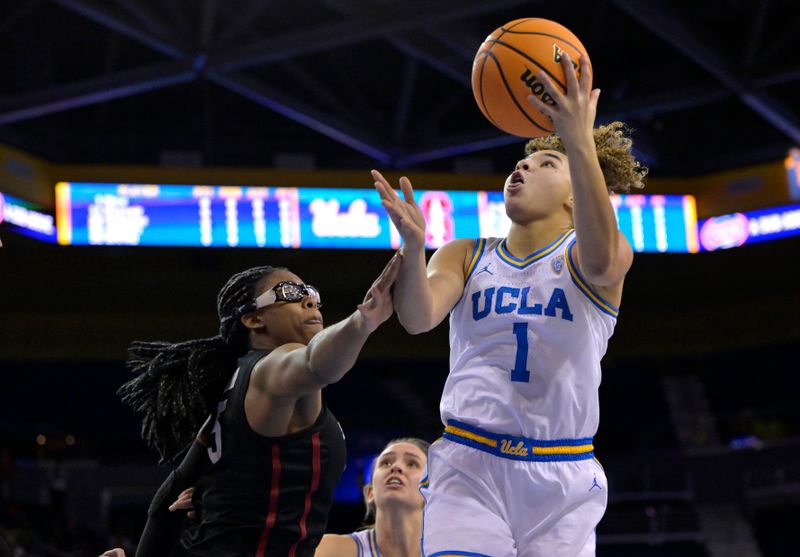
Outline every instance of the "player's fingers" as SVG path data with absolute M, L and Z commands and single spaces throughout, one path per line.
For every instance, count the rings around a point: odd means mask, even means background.
M 538 96 L 534 95 L 529 95 L 527 98 L 530 103 L 540 112 L 552 120 L 555 112 L 552 108 L 555 108 L 543 102 Z
M 403 195 L 405 201 L 410 204 L 416 206 L 416 203 L 414 199 L 413 190 L 412 184 L 408 178 L 404 176 L 405 177 L 401 177 L 399 182 Z
M 399 207 L 395 204 L 390 201 L 385 200 L 381 200 L 381 204 L 386 210 L 390 218 L 395 224 L 395 226 L 399 228 L 403 221 L 405 213 L 402 211 L 402 207 Z
M 178 499 L 169 506 L 170 511 L 193 509 L 192 493 L 183 492 L 179 495 Z
M 362 311 L 366 311 L 374 307 L 376 303 L 375 298 L 381 294 L 374 285 L 368 290 L 363 302 L 356 307 Z
M 185 510 L 193 508 L 191 501 L 181 500 L 177 500 L 171 504 L 168 508 L 169 512 L 173 512 L 181 510 Z
M 399 273 L 403 260 L 403 255 L 397 252 L 385 269 L 384 272 L 380 278 L 380 282 L 376 285 L 381 292 L 385 292 L 395 281 Z
M 379 292 L 385 291 L 395 280 L 403 260 L 402 256 L 398 251 L 395 254 L 387 264 L 373 285 Z
M 595 89 L 591 92 L 590 97 L 590 105 L 594 108 L 596 108 L 599 98 L 601 91 L 600 89 Z
M 388 182 L 382 174 L 381 172 L 373 168 L 370 172 L 376 182 L 380 182 L 388 186 L 390 186 Z
M 535 75 L 537 79 L 541 82 L 547 93 L 550 95 L 557 106 L 563 103 L 564 95 L 560 88 L 555 86 L 549 75 L 543 71 L 542 71 Z
M 382 198 L 394 200 L 399 198 L 389 182 L 379 171 L 374 169 L 370 171 L 375 182 L 375 186 L 381 195 Z
M 100 557 L 126 557 L 126 555 L 123 549 L 119 548 L 114 548 L 103 553 Z
M 562 52 L 561 63 L 565 74 L 566 82 L 566 90 L 568 95 L 578 93 L 580 89 L 579 84 L 572 60 L 567 52 Z
M 379 181 L 375 181 L 374 186 L 380 197 L 382 201 L 394 202 L 397 196 L 391 187 L 387 184 L 383 182 Z
M 581 54 L 580 61 L 580 85 L 583 90 L 589 91 L 591 86 L 593 74 L 591 65 L 587 57 Z

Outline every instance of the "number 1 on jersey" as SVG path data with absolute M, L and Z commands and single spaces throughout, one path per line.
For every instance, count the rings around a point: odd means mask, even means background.
M 530 378 L 530 372 L 526 369 L 528 354 L 528 335 L 527 337 L 528 326 L 528 322 L 518 322 L 513 324 L 513 333 L 516 337 L 517 345 L 514 368 L 511 371 L 511 381 L 520 382 L 529 382 Z

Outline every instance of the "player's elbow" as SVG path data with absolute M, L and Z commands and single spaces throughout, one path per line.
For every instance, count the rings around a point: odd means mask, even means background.
M 418 319 L 411 320 L 404 318 L 398 314 L 398 319 L 401 325 L 405 330 L 408 333 L 412 335 L 416 335 L 424 333 L 429 331 L 432 327 L 426 325 L 425 321 Z
M 586 280 L 591 284 L 599 286 L 610 286 L 621 281 L 624 277 L 626 269 L 622 265 L 609 261 L 599 261 L 593 262 L 581 263 L 581 273 Z

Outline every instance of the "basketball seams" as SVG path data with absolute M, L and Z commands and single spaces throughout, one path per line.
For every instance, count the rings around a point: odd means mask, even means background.
M 479 77 L 480 93 L 480 103 L 479 107 L 490 122 L 496 127 L 501 129 L 490 115 L 486 101 L 483 92 L 483 77 L 486 61 L 495 45 L 497 40 L 501 38 L 508 31 L 519 25 L 536 18 L 526 18 L 518 21 L 512 26 L 507 29 L 503 26 L 500 27 L 501 32 L 496 39 L 492 39 L 491 45 L 483 54 L 483 60 L 481 64 Z M 498 61 L 492 56 L 496 63 Z M 484 42 L 489 42 L 488 40 Z
M 472 76 L 472 87 L 478 106 L 489 122 L 506 133 L 528 137 L 537 137 L 554 132 L 546 127 L 546 118 L 531 110 L 524 98 L 529 94 L 513 78 L 520 65 L 526 72 L 519 77 L 531 90 L 541 94 L 542 85 L 533 76 L 543 73 L 562 91 L 566 91 L 566 78 L 557 75 L 559 63 L 552 63 L 563 48 L 576 58 L 584 57 L 590 69 L 588 55 L 578 39 L 567 29 L 555 22 L 538 18 L 524 18 L 504 24 L 496 29 L 484 40 L 474 61 Z M 498 44 L 505 48 L 496 50 Z M 563 35 L 567 35 L 569 39 L 565 40 Z
M 503 71 L 502 66 L 499 61 L 490 51 L 486 56 L 491 58 L 495 63 L 500 76 L 511 99 L 518 109 L 529 122 L 539 129 L 549 134 L 554 132 L 552 130 L 548 129 L 537 123 L 524 109 L 519 103 L 510 86 Z
M 500 36 L 496 37 L 499 39 L 501 35 L 507 32 L 511 32 L 512 29 L 526 22 L 532 21 L 538 18 L 522 18 L 524 19 L 517 20 L 514 24 L 514 25 L 508 28 L 507 29 L 504 25 L 499 28 L 503 31 Z
M 560 36 L 542 32 L 534 31 L 513 31 L 509 30 L 507 34 L 516 35 L 534 35 L 538 36 L 549 37 L 557 40 L 571 47 L 575 50 L 583 54 L 587 54 L 585 48 L 579 47 L 567 40 Z
M 497 40 L 493 40 L 494 45 L 501 45 L 513 51 L 539 68 L 543 71 L 557 84 L 565 91 L 567 87 L 566 84 L 561 82 L 555 75 L 539 62 L 529 56 L 517 48 L 507 43 Z
M 484 69 L 486 64 L 486 60 L 490 57 L 492 49 L 494 45 L 491 46 L 483 55 L 483 60 L 480 69 L 479 79 L 480 95 L 480 107 L 487 118 L 494 126 L 500 128 L 491 116 L 489 112 L 487 103 L 485 101 L 483 90 L 483 79 Z

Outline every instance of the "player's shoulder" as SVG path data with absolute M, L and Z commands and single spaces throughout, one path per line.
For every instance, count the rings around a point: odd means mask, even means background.
M 453 271 L 464 270 L 468 265 L 473 256 L 476 247 L 481 241 L 481 239 L 469 238 L 458 238 L 450 241 L 438 248 L 431 258 L 430 267 L 434 270 L 441 270 L 448 269 Z
M 315 557 L 347 557 L 351 556 L 356 557 L 358 553 L 358 543 L 354 537 L 354 534 L 338 535 L 340 534 L 325 534 L 323 537 L 314 554 Z

